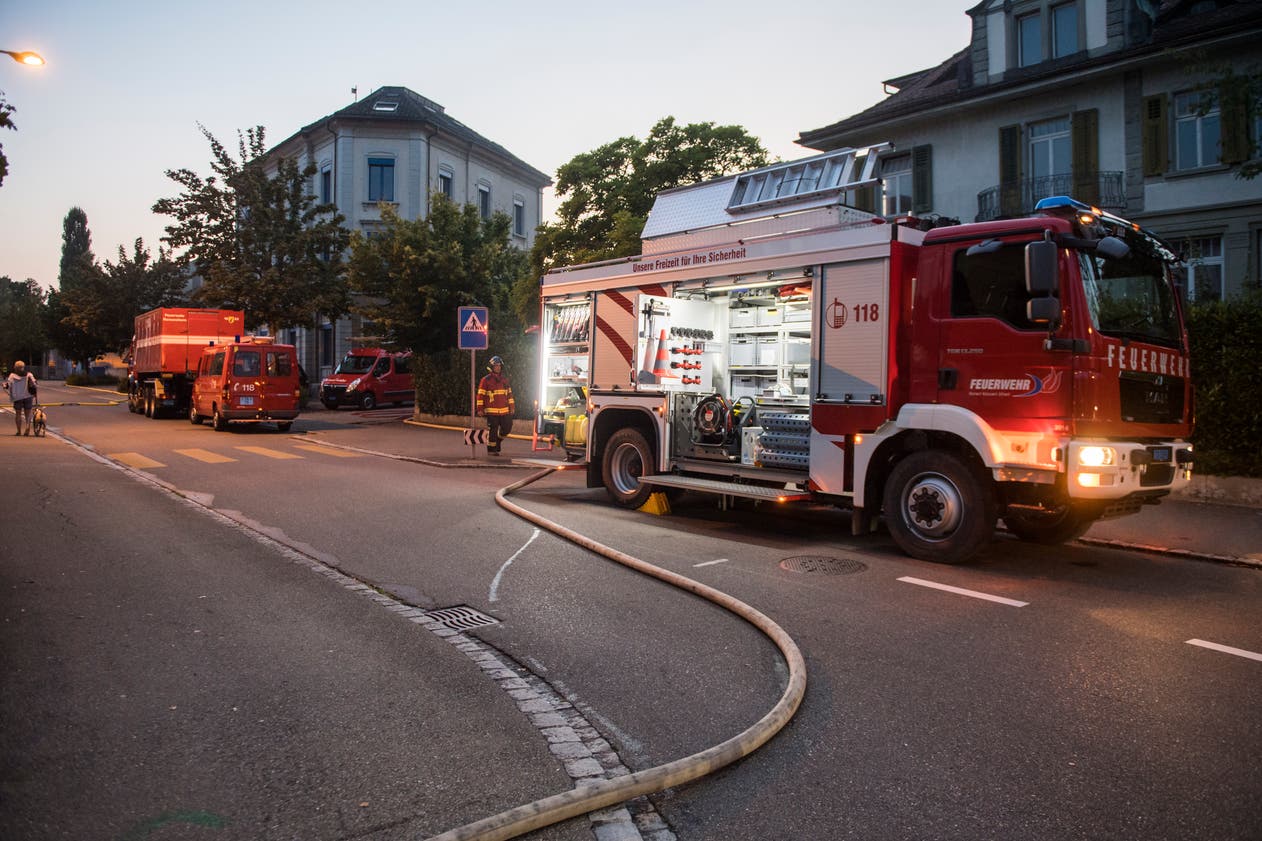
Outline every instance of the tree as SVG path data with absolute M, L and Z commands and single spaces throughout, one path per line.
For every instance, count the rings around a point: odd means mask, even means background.
M 46 309 L 45 327 L 52 342 L 68 359 L 79 362 L 86 374 L 92 360 L 109 349 L 105 343 L 74 322 L 68 299 L 73 298 L 77 290 L 88 288 L 99 282 L 100 269 L 96 264 L 91 248 L 91 235 L 86 214 L 80 207 L 72 207 L 63 221 L 63 243 L 57 290 L 49 294 Z
M 238 160 L 203 126 L 198 126 L 212 147 L 211 176 L 203 178 L 189 169 L 169 170 L 165 174 L 184 189 L 177 197 L 158 199 L 153 212 L 174 217 L 163 238 L 179 256 L 177 261 L 193 265 L 204 282 L 195 297 L 204 304 L 245 310 L 247 326 L 270 325 L 274 330 L 307 325 L 318 313 L 334 319 L 347 311 L 349 300 L 341 262 L 349 237 L 333 205 L 318 205 L 310 187 L 316 168 L 312 163 L 302 170 L 291 158 L 277 158 L 275 177 L 266 175 L 264 129 L 261 125 L 238 135 Z
M 0 277 L 0 364 L 9 365 L 15 360 L 20 359 L 34 363 L 41 358 L 47 346 L 42 315 L 45 305 L 45 292 L 32 278 L 20 283 L 7 277 Z
M 711 122 L 677 125 L 673 117 L 664 118 L 654 125 L 645 141 L 625 136 L 574 158 L 558 169 L 556 192 L 559 197 L 567 197 L 558 210 L 558 222 L 540 227 L 530 257 L 530 271 L 514 288 L 514 304 L 521 317 L 532 321 L 538 318 L 538 279 L 549 268 L 640 254 L 640 234 L 656 196 L 660 191 L 766 165 L 768 155 L 759 141 L 739 126 L 717 126 Z
M 117 263 L 105 262 L 100 271 L 94 272 L 88 281 L 64 293 L 60 298 L 67 311 L 65 318 L 70 324 L 101 343 L 106 350 L 123 353 L 131 343 L 135 316 L 157 307 L 187 305 L 187 297 L 184 293 L 187 277 L 185 270 L 172 259 L 168 251 L 160 249 L 155 260 L 141 238 L 136 238 L 131 256 L 119 245 Z
M 11 105 L 5 101 L 3 91 L 0 91 L 0 127 L 16 130 L 16 126 L 12 121 L 10 116 L 16 109 Z M 7 158 L 4 154 L 2 144 L 0 144 L 0 185 L 2 185 L 4 179 L 8 172 L 8 163 Z
M 473 205 L 458 206 L 440 194 L 436 194 L 427 218 L 403 221 L 389 206 L 382 209 L 384 229 L 369 239 L 357 231 L 352 234 L 348 270 L 349 287 L 357 296 L 353 311 L 371 320 L 386 340 L 421 355 L 445 352 L 455 345 L 456 313 L 461 305 L 487 305 L 494 315 L 508 315 L 508 295 L 512 282 L 522 268 L 526 256 L 511 246 L 511 219 L 500 212 L 485 220 Z

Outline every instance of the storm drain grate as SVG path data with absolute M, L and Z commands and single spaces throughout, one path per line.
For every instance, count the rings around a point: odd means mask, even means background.
M 427 612 L 424 617 L 430 621 L 436 622 L 448 628 L 460 631 L 499 624 L 499 620 L 487 615 L 467 606 L 456 606 Z
M 779 564 L 780 568 L 792 572 L 831 575 L 844 575 L 862 572 L 866 570 L 868 566 L 858 560 L 825 556 L 804 555 L 785 558 Z

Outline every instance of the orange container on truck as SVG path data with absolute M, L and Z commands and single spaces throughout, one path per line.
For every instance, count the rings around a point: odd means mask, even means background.
M 184 308 L 158 308 L 135 317 L 133 339 L 130 354 L 128 400 L 130 411 L 150 417 L 178 416 L 187 412 L 192 392 L 192 383 L 204 349 L 211 344 L 220 344 L 240 338 L 244 331 L 244 313 L 238 310 Z

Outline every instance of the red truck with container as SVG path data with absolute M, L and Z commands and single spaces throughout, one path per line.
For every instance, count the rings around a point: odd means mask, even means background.
M 128 403 L 130 411 L 154 418 L 164 415 L 179 416 L 187 414 L 194 380 L 205 346 L 239 340 L 244 331 L 244 312 L 237 310 L 182 308 L 158 308 L 136 316 L 128 370 Z

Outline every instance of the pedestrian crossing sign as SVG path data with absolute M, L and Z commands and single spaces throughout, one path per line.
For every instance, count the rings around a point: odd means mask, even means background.
M 485 350 L 488 346 L 488 336 L 489 324 L 488 311 L 486 307 L 465 306 L 459 308 L 458 319 L 458 350 Z

